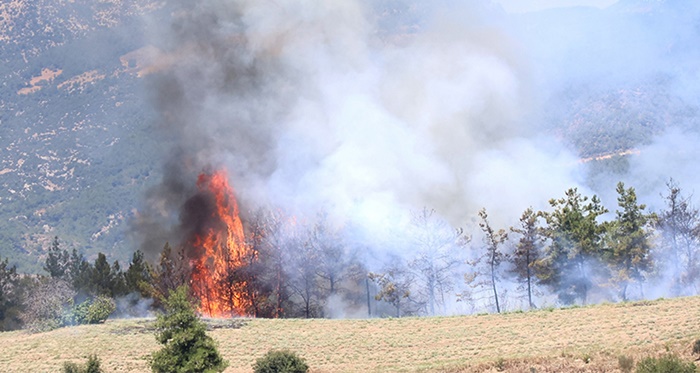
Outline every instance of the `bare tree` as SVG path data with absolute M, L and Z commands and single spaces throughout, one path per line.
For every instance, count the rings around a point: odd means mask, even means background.
M 257 260 L 252 268 L 255 286 L 249 289 L 257 293 L 255 306 L 257 315 L 261 314 L 268 317 L 279 318 L 284 316 L 289 308 L 288 274 L 285 268 L 289 261 L 288 254 L 285 250 L 287 243 L 285 221 L 291 220 L 279 210 L 261 208 L 256 212 L 251 220 L 249 232 L 249 244 L 253 253 L 257 256 Z
M 319 283 L 318 269 L 319 261 L 318 254 L 308 242 L 301 242 L 292 250 L 296 251 L 291 263 L 291 269 L 289 285 L 293 294 L 296 294 L 301 300 L 301 307 L 303 316 L 308 318 L 321 316 L 321 306 L 320 301 L 321 295 Z
M 309 236 L 305 234 L 302 227 L 296 226 L 287 237 L 287 248 L 291 254 L 288 268 L 289 276 L 289 286 L 293 294 L 297 296 L 301 299 L 301 303 L 302 313 L 304 317 L 308 318 L 321 316 L 320 293 L 320 277 L 318 277 L 320 261 L 320 254 L 315 246 L 310 243 Z
M 477 269 L 471 274 L 464 277 L 470 285 L 475 288 L 489 288 L 498 314 L 502 311 L 499 301 L 499 294 L 497 288 L 497 284 L 500 280 L 499 271 L 499 267 L 502 261 L 506 258 L 505 254 L 501 252 L 501 248 L 507 239 L 507 233 L 503 228 L 496 231 L 491 227 L 486 210 L 482 209 L 478 213 L 481 220 L 479 225 L 484 234 L 483 245 L 484 253 L 471 263 Z
M 425 208 L 413 216 L 409 237 L 409 245 L 415 252 L 413 259 L 409 261 L 408 266 L 415 274 L 418 291 L 426 300 L 429 315 L 435 315 L 435 305 L 443 306 L 444 313 L 445 294 L 453 290 L 454 280 L 455 275 L 452 270 L 461 263 L 458 257 L 459 252 L 458 248 L 465 244 L 465 237 L 462 230 L 454 230 L 443 220 L 434 215 L 434 211 Z
M 349 265 L 344 242 L 339 230 L 332 228 L 328 223 L 328 217 L 324 212 L 318 215 L 310 235 L 309 242 L 314 252 L 318 253 L 318 276 L 327 282 L 327 290 L 328 296 L 332 296 L 336 294 L 339 284 L 343 281 L 348 269 Z
M 664 197 L 666 201 L 666 209 L 659 213 L 657 228 L 662 231 L 663 249 L 666 253 L 666 259 L 671 262 L 671 266 L 673 281 L 673 292 L 677 295 L 682 293 L 681 288 L 685 285 L 693 286 L 695 293 L 698 293 L 697 282 L 700 272 L 700 267 L 698 261 L 698 248 L 700 244 L 700 211 L 692 205 L 691 197 L 684 197 L 679 186 L 671 179 L 667 184 L 668 195 Z
M 46 278 L 38 280 L 30 291 L 30 294 L 24 300 L 24 311 L 20 317 L 27 328 L 33 331 L 46 331 L 60 327 L 63 321 L 62 317 L 65 311 L 73 306 L 73 299 L 76 293 L 70 283 L 66 280 L 53 278 Z
M 161 300 L 165 299 L 169 294 L 180 286 L 188 283 L 190 278 L 191 271 L 183 249 L 173 252 L 172 247 L 166 242 L 160 256 L 159 262 L 155 267 L 151 268 L 152 272 L 151 277 L 153 280 L 151 285 L 147 292 L 151 295 L 155 302 L 159 305 Z

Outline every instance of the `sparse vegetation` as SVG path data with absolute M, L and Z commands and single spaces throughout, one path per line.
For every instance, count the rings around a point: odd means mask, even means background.
M 693 347 L 692 351 L 693 355 L 700 355 L 700 339 L 698 339 L 693 343 Z
M 304 359 L 298 356 L 294 352 L 287 350 L 271 350 L 262 357 L 257 360 L 253 366 L 254 373 L 304 373 L 308 372 L 309 368 Z
M 636 372 L 639 373 L 691 373 L 696 372 L 696 366 L 691 362 L 686 362 L 675 355 L 668 355 L 657 358 L 648 358 L 641 360 L 638 364 Z
M 618 362 L 619 368 L 623 373 L 631 373 L 634 367 L 634 359 L 628 356 L 624 355 L 620 355 L 618 358 Z
M 249 319 L 243 324 L 202 319 L 210 330 L 206 333 L 217 342 L 220 355 L 229 362 L 228 373 L 250 372 L 255 361 L 270 350 L 289 349 L 304 357 L 311 370 L 325 372 L 369 371 L 376 372 L 421 371 L 427 372 L 446 371 L 457 373 L 494 371 L 494 362 L 504 357 L 507 372 L 528 372 L 531 367 L 540 372 L 562 372 L 583 371 L 595 373 L 613 372 L 620 368 L 618 356 L 624 355 L 637 362 L 666 350 L 686 361 L 692 361 L 691 347 L 700 329 L 700 314 L 692 310 L 700 309 L 700 297 L 691 297 L 651 301 L 640 307 L 630 303 L 600 305 L 553 311 L 539 310 L 523 313 L 493 314 L 454 317 L 335 320 L 321 319 Z M 12 373 L 59 371 L 65 360 L 82 361 L 88 352 L 98 354 L 106 370 L 120 372 L 145 372 L 150 370 L 146 357 L 162 347 L 153 337 L 155 322 L 150 319 L 110 320 L 102 324 L 62 328 L 40 334 L 17 332 L 0 333 L 3 372 Z M 586 365 L 580 357 L 588 353 L 592 360 Z
M 73 362 L 65 362 L 63 366 L 62 373 L 102 373 L 104 372 L 101 367 L 101 363 L 99 358 L 95 355 L 90 355 L 87 361 L 84 365 L 80 365 Z

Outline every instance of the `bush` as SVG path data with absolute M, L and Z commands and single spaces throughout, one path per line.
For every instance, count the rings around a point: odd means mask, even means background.
M 206 373 L 221 372 L 229 365 L 218 353 L 215 341 L 205 333 L 206 327 L 196 315 L 194 308 L 188 298 L 188 287 L 181 286 L 164 301 L 165 309 L 165 314 L 159 315 L 156 322 L 156 340 L 163 345 L 162 349 L 152 354 L 150 358 L 150 364 L 154 373 Z
M 77 324 L 95 324 L 104 322 L 116 309 L 116 303 L 110 298 L 101 296 L 94 299 L 85 301 L 82 303 L 74 307 L 72 311 L 72 323 Z
M 685 362 L 675 355 L 669 355 L 659 358 L 646 358 L 638 363 L 636 373 L 689 373 L 696 372 L 696 366 L 691 362 Z
M 86 364 L 82 366 L 72 362 L 64 362 L 62 373 L 104 373 L 100 366 L 100 359 L 95 355 L 90 355 Z
M 623 355 L 622 355 L 618 357 L 618 362 L 620 370 L 624 373 L 631 373 L 634 366 L 634 359 L 630 357 Z
M 254 372 L 257 373 L 307 373 L 309 368 L 304 359 L 299 357 L 293 352 L 286 350 L 272 350 L 267 352 L 264 356 L 258 359 L 253 366 Z
M 700 339 L 699 339 L 694 342 L 693 347 L 692 353 L 695 355 L 700 354 Z

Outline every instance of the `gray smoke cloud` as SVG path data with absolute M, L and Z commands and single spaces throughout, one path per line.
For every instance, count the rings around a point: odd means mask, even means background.
M 693 138 L 670 124 L 637 147 L 641 155 L 631 158 L 625 173 L 613 173 L 590 183 L 588 168 L 570 148 L 556 126 L 570 120 L 573 109 L 566 93 L 581 88 L 596 93 L 622 89 L 631 91 L 660 75 L 670 82 L 665 86 L 672 97 L 690 101 L 698 89 L 688 81 L 698 76 L 672 57 L 693 55 L 683 49 L 694 41 L 689 17 L 669 31 L 667 21 L 649 25 L 630 15 L 646 10 L 633 1 L 621 1 L 611 10 L 589 9 L 571 16 L 573 10 L 554 10 L 515 17 L 490 2 L 449 0 L 432 2 L 394 1 L 379 4 L 360 0 L 333 2 L 292 0 L 168 1 L 169 24 L 151 19 L 152 42 L 167 56 L 167 66 L 149 78 L 163 140 L 172 145 L 165 164 L 163 182 L 148 195 L 137 225 L 146 252 L 158 251 L 166 240 L 182 240 L 181 208 L 196 191 L 197 174 L 222 167 L 228 171 L 243 213 L 261 206 L 279 206 L 294 215 L 311 217 L 323 209 L 335 223 L 347 224 L 380 242 L 408 227 L 411 213 L 428 206 L 454 227 L 465 226 L 474 231 L 476 210 L 487 207 L 494 227 L 512 226 L 525 208 L 546 209 L 548 199 L 561 197 L 564 190 L 577 186 L 583 195 L 601 194 L 607 207 L 615 209 L 614 183 L 621 179 L 640 190 L 640 200 L 660 208 L 658 195 L 671 172 L 693 191 L 700 181 L 693 179 L 688 159 L 696 159 Z M 681 16 L 688 10 L 673 8 Z
M 157 204 L 171 207 L 190 194 L 196 173 L 213 166 L 228 169 L 242 205 L 247 208 L 268 204 L 282 206 L 295 213 L 324 209 L 337 216 L 379 231 L 409 212 L 429 205 L 457 227 L 484 205 L 503 217 L 549 198 L 580 179 L 575 157 L 546 136 L 533 137 L 533 96 L 527 61 L 506 24 L 505 14 L 496 7 L 472 2 L 439 2 L 429 5 L 398 2 L 392 6 L 408 11 L 410 16 L 379 14 L 395 8 L 358 1 L 323 3 L 286 0 L 282 1 L 206 1 L 195 4 L 171 2 L 175 15 L 171 25 L 156 32 L 157 40 L 177 62 L 154 79 L 156 108 L 163 114 L 161 126 L 174 145 L 163 185 L 155 194 Z

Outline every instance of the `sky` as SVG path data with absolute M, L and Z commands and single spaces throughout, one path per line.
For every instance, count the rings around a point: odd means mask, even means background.
M 618 0 L 494 0 L 494 2 L 501 4 L 506 11 L 511 12 L 523 12 L 540 10 L 550 8 L 576 6 L 590 6 L 603 8 L 614 4 Z

